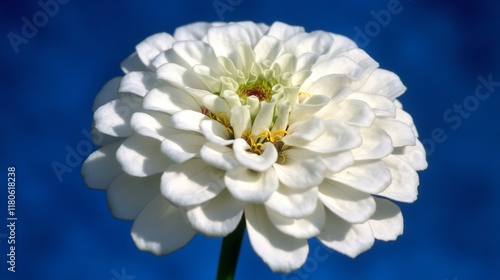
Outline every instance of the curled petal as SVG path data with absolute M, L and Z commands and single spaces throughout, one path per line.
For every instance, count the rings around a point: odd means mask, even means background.
M 171 164 L 170 160 L 161 153 L 161 142 L 156 139 L 136 134 L 134 134 L 123 142 L 116 152 L 116 156 L 124 171 L 133 176 L 143 177 L 162 172 Z
M 371 195 L 354 189 L 330 180 L 325 180 L 319 187 L 319 197 L 323 204 L 327 207 L 334 213 L 343 219 L 350 223 L 361 223 L 367 221 L 375 211 L 375 201 Z
M 98 108 L 111 101 L 118 98 L 120 96 L 117 94 L 122 78 L 123 77 L 115 77 L 106 83 L 101 89 L 96 96 L 94 100 L 94 102 L 92 106 L 92 111 L 95 112 Z
M 123 78 L 120 84 L 119 91 L 122 92 L 128 92 L 133 93 L 139 96 L 144 97 L 147 92 L 148 92 L 157 86 L 156 78 L 153 73 L 145 71 L 135 71 L 126 74 Z
M 420 141 L 416 140 L 416 146 L 409 146 L 399 147 L 394 150 L 393 154 L 404 160 L 410 164 L 417 171 L 426 169 L 428 165 L 426 159 L 426 153 L 425 149 Z
M 104 147 L 103 147 L 89 155 L 83 164 L 81 171 L 85 184 L 91 188 L 105 190 L 111 182 L 114 179 L 123 172 L 121 167 L 115 156 L 116 152 L 122 143 L 121 141 L 109 145 Z
M 200 151 L 200 155 L 203 160 L 209 164 L 213 166 L 223 170 L 227 170 L 232 169 L 240 165 L 237 160 L 232 149 L 226 146 L 217 144 L 212 142 L 206 142 L 203 146 Z
M 223 237 L 234 231 L 240 222 L 243 212 L 244 206 L 243 202 L 232 197 L 230 193 L 226 190 L 224 190 L 214 198 L 198 206 L 189 208 L 186 213 L 187 218 L 193 228 L 210 237 Z
M 341 219 L 335 215 L 327 211 L 326 216 L 326 223 L 321 233 L 317 237 L 323 244 L 332 249 L 353 258 L 372 247 L 374 242 L 374 237 L 369 224 L 368 223 L 358 224 L 351 224 Z
M 263 148 L 264 150 L 261 155 L 259 155 L 249 151 L 250 147 L 246 141 L 241 138 L 239 138 L 234 141 L 233 146 L 234 153 L 238 161 L 241 165 L 246 167 L 255 171 L 262 172 L 267 170 L 275 163 L 278 158 L 278 154 L 276 148 L 272 143 L 268 142 L 264 143 Z
M 195 133 L 182 133 L 176 134 L 166 135 L 161 144 L 161 150 L 172 162 L 176 163 L 180 163 L 188 160 L 196 156 L 198 156 L 202 147 L 206 143 L 206 139 L 202 135 Z
M 160 194 L 160 185 L 161 173 L 146 177 L 135 177 L 124 173 L 113 180 L 107 191 L 107 195 L 108 205 L 113 215 L 117 218 L 127 220 L 131 220 L 135 219 L 142 209 L 153 199 Z
M 135 220 L 131 232 L 132 237 L 136 245 L 140 250 L 150 252 L 156 255 L 162 255 L 170 253 L 184 246 L 192 239 L 196 232 L 185 220 L 181 210 L 171 204 L 164 198 L 160 194 L 149 203 L 140 213 Z
M 274 164 L 274 168 L 281 183 L 293 189 L 300 189 L 304 190 L 316 186 L 322 182 L 324 178 L 325 166 L 321 160 L 317 157 L 311 157 L 309 151 L 300 149 L 291 149 L 282 153 L 286 158 L 285 163 Z
M 170 48 L 175 41 L 175 39 L 169 34 L 162 32 L 163 33 L 158 33 L 151 36 L 147 38 L 136 46 L 136 50 L 139 57 L 144 64 L 145 65 L 154 70 L 152 63 L 155 57 L 162 52 Z
M 339 182 L 361 191 L 372 194 L 381 192 L 387 188 L 391 183 L 391 172 L 387 166 L 381 161 L 373 161 L 375 162 L 358 163 L 337 173 L 332 174 L 327 172 L 325 175 L 326 178 Z
M 213 198 L 221 192 L 225 188 L 224 179 L 224 171 L 208 165 L 200 158 L 195 158 L 182 163 L 173 165 L 164 172 L 161 181 L 161 193 L 172 203 L 182 207 L 199 205 Z
M 226 172 L 224 179 L 226 186 L 233 196 L 243 201 L 261 203 L 266 201 L 277 189 L 279 185 L 279 181 L 273 168 L 263 172 L 258 172 L 242 167 L 237 167 Z
M 163 112 L 171 114 L 184 110 L 199 110 L 200 106 L 193 98 L 184 91 L 169 85 L 158 87 L 153 89 L 147 93 L 144 99 L 143 105 L 144 109 Z
M 248 204 L 245 208 L 245 214 L 248 233 L 251 245 L 255 251 L 272 270 L 276 272 L 288 273 L 302 266 L 306 260 L 309 249 L 307 240 L 303 239 L 298 239 L 283 233 L 276 229 L 267 216 L 266 211 L 263 206 L 254 204 Z
M 417 199 L 418 191 L 419 179 L 417 174 L 413 167 L 405 161 L 393 155 L 389 155 L 382 160 L 386 165 L 390 171 L 392 179 L 391 184 L 383 191 L 377 194 L 394 200 L 404 202 L 412 202 Z
M 306 190 L 294 190 L 282 184 L 280 184 L 279 188 L 274 192 L 264 204 L 268 208 L 285 217 L 292 218 L 301 218 L 312 214 L 316 208 L 318 197 L 318 191 L 317 187 Z
M 376 210 L 375 212 L 368 222 L 375 238 L 379 240 L 388 241 L 396 240 L 398 236 L 402 235 L 404 227 L 403 221 L 403 217 L 400 209 L 397 205 L 385 199 L 375 198 L 376 204 Z
M 383 130 L 374 126 L 369 128 L 360 128 L 360 132 L 362 139 L 362 144 L 358 147 L 350 151 L 356 160 L 363 160 L 380 159 L 390 154 L 393 150 L 392 141 L 389 135 Z
M 317 203 L 314 211 L 309 215 L 299 218 L 289 218 L 282 215 L 269 208 L 266 208 L 267 213 L 270 220 L 277 229 L 286 234 L 299 239 L 307 239 L 315 236 L 320 233 L 325 223 L 325 210 L 323 204 L 319 202 Z
M 124 95 L 119 98 L 111 101 L 103 105 L 96 110 L 94 114 L 95 127 L 99 131 L 106 134 L 117 137 L 126 137 L 131 135 L 132 131 L 130 125 L 130 120 L 133 114 L 141 109 L 142 98 L 134 95 Z

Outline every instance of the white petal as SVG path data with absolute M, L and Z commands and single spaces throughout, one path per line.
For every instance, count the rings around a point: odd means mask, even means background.
M 195 158 L 188 161 L 178 164 L 173 165 L 163 173 L 161 181 L 161 189 L 162 193 L 168 200 L 176 205 L 184 207 L 187 206 L 195 206 L 205 202 L 213 198 L 225 188 L 224 179 L 224 171 L 208 165 L 200 158 Z
M 185 245 L 192 239 L 196 232 L 185 220 L 179 209 L 171 204 L 164 198 L 160 194 L 149 203 L 141 212 L 135 220 L 131 232 L 132 237 L 136 245 L 140 250 L 150 252 L 156 255 L 164 255 L 179 249 Z
M 184 110 L 199 110 L 200 106 L 189 94 L 184 91 L 169 85 L 165 85 L 157 88 L 155 88 L 148 92 L 144 98 L 143 105 L 144 109 L 157 111 L 164 112 L 169 114 L 173 114 L 179 111 Z
M 186 68 L 176 64 L 172 63 L 167 63 L 162 65 L 157 69 L 156 73 L 158 78 L 169 82 L 173 85 L 177 87 L 182 88 L 186 86 L 197 89 L 201 89 L 203 90 L 207 89 L 203 81 L 199 78 L 197 74 L 190 69 L 186 69 Z
M 303 84 L 301 87 L 307 89 L 316 81 L 322 77 L 333 74 L 338 74 L 345 75 L 350 79 L 357 78 L 362 74 L 363 70 L 357 63 L 350 59 L 346 57 L 342 56 L 343 57 L 334 57 L 330 59 L 314 65 L 312 68 L 312 73 L 309 77 Z
M 274 103 L 262 102 L 261 105 L 260 109 L 258 113 L 253 122 L 251 134 L 254 135 L 258 135 L 270 129 L 270 126 L 273 119 L 274 113 L 275 101 Z
M 187 213 L 187 217 L 192 227 L 196 230 L 210 237 L 223 237 L 234 231 L 238 225 L 241 219 L 243 213 L 244 205 L 242 201 L 233 198 L 226 189 L 214 198 L 198 206 L 188 209 Z
M 395 200 L 403 202 L 414 202 L 417 198 L 418 192 L 419 178 L 416 172 L 412 167 L 412 166 L 405 161 L 400 159 L 396 156 L 390 155 L 382 159 L 382 160 L 390 170 L 392 178 L 391 184 L 383 191 L 377 194 Z
M 239 138 L 234 141 L 233 146 L 234 153 L 238 161 L 241 165 L 253 170 L 261 172 L 267 170 L 275 163 L 278 158 L 278 153 L 274 145 L 270 142 L 264 143 L 263 148 L 264 150 L 261 155 L 256 154 L 252 152 L 246 151 L 251 148 L 243 138 Z
M 142 209 L 155 197 L 160 194 L 160 182 L 161 174 L 158 174 L 146 177 L 135 177 L 124 173 L 112 181 L 107 191 L 107 195 L 108 205 L 114 217 L 121 219 L 130 220 L 135 219 Z
M 231 116 L 230 123 L 233 129 L 234 137 L 237 138 L 241 138 L 244 133 L 248 133 L 250 132 L 251 124 L 251 117 L 249 109 L 249 106 L 242 106 L 238 107 L 233 107 L 231 110 Z
M 328 247 L 352 258 L 369 249 L 373 246 L 374 240 L 373 234 L 368 223 L 360 224 L 351 224 L 330 213 L 327 210 L 326 217 L 326 223 L 321 233 L 317 237 L 322 243 Z
M 199 64 L 204 65 L 211 67 L 216 67 L 218 64 L 217 58 L 211 46 L 210 45 L 200 41 L 178 41 L 172 45 L 172 50 L 178 58 L 182 59 L 183 63 L 187 66 L 192 68 L 194 66 Z M 176 64 L 181 64 L 175 61 L 174 61 Z
M 310 94 L 317 95 L 322 95 L 326 96 L 331 100 L 336 103 L 340 101 L 346 97 L 353 90 L 346 90 L 351 82 L 352 78 L 342 74 L 329 74 L 318 79 L 312 83 L 307 84 L 302 86 L 300 89 L 301 92 L 306 92 Z
M 100 107 L 109 102 L 118 98 L 120 96 L 117 94 L 122 78 L 123 77 L 115 77 L 106 83 L 101 89 L 96 96 L 94 100 L 94 102 L 92 106 L 92 111 L 94 112 Z
M 375 198 L 376 204 L 376 211 L 373 215 L 368 222 L 375 238 L 379 240 L 387 241 L 391 241 L 397 239 L 397 237 L 403 234 L 404 225 L 403 221 L 403 217 L 400 208 L 395 204 L 385 199 Z
M 267 208 L 271 209 L 285 217 L 292 218 L 300 218 L 312 214 L 316 208 L 318 196 L 318 190 L 316 187 L 305 190 L 294 190 L 282 184 L 280 184 L 279 188 L 274 192 L 264 204 Z
M 149 70 L 145 64 L 141 61 L 137 53 L 138 52 L 135 52 L 131 54 L 131 55 L 121 62 L 120 66 L 123 72 L 125 73 L 129 73 L 135 71 L 147 71 Z
M 240 166 L 236 158 L 232 149 L 226 146 L 217 144 L 212 142 L 206 142 L 200 151 L 200 155 L 203 160 L 209 164 L 220 169 L 224 170 L 228 170 Z
M 217 56 L 224 56 L 230 58 L 235 51 L 236 50 L 235 46 L 237 42 L 242 42 L 248 45 L 252 45 L 251 37 L 247 30 L 244 26 L 237 24 L 228 24 L 228 25 L 213 27 L 208 30 L 207 37 L 208 43 L 213 47 L 215 52 Z
M 112 180 L 122 173 L 123 171 L 115 156 L 117 149 L 121 146 L 121 141 L 103 147 L 89 155 L 82 166 L 81 173 L 87 186 L 94 189 L 99 189 L 103 190 L 107 189 Z
M 393 101 L 381 95 L 359 92 L 353 92 L 346 98 L 353 99 L 362 101 L 366 103 L 373 109 L 374 113 L 378 116 L 394 117 L 396 113 L 396 107 Z
M 362 223 L 368 220 L 375 211 L 375 201 L 371 195 L 354 189 L 330 180 L 325 180 L 319 187 L 319 197 L 326 207 L 327 207 L 334 213 L 349 223 Z
M 223 125 L 219 122 L 214 120 L 210 120 L 204 119 L 206 120 L 201 121 L 200 126 L 201 131 L 207 140 L 213 142 L 217 144 L 226 146 L 231 144 L 235 141 L 233 139 L 229 140 L 229 128 Z
M 289 123 L 292 124 L 296 122 L 304 121 L 310 119 L 312 115 L 313 115 L 319 111 L 325 106 L 329 103 L 330 99 L 326 96 L 322 95 L 317 95 L 310 98 L 306 103 L 302 103 L 296 104 L 290 114 L 289 119 Z
M 191 110 L 182 110 L 172 115 L 172 120 L 174 127 L 181 130 L 190 131 L 201 133 L 200 123 L 204 120 L 210 119 L 205 115 L 199 112 Z
M 342 122 L 334 120 L 327 120 L 323 121 L 325 129 L 322 135 L 308 143 L 306 143 L 301 147 L 315 152 L 322 153 L 330 153 L 343 151 L 351 149 L 356 147 L 360 145 L 362 141 L 358 131 L 352 127 Z M 290 135 L 283 138 L 284 144 L 293 145 L 287 141 Z
M 428 165 L 426 159 L 426 152 L 421 142 L 417 138 L 415 146 L 409 146 L 399 147 L 394 150 L 393 154 L 404 160 L 410 164 L 417 171 L 426 169 Z
M 349 49 L 357 48 L 357 46 L 355 42 L 349 38 L 345 36 L 337 34 L 329 33 L 329 34 L 333 39 L 333 44 L 328 48 L 327 52 L 322 55 L 317 59 L 317 63 L 320 64 L 319 63 L 327 60 L 333 57 L 335 57 Z
M 286 234 L 299 239 L 307 239 L 315 236 L 320 233 L 325 223 L 325 210 L 323 204 L 318 202 L 313 213 L 307 216 L 302 217 L 297 219 L 285 217 L 274 211 L 268 208 L 266 208 L 267 213 L 270 220 L 277 229 Z
M 362 160 L 379 159 L 385 157 L 393 151 L 392 141 L 389 135 L 385 131 L 374 126 L 368 128 L 360 128 L 360 133 L 363 140 L 362 144 L 358 147 L 352 150 L 351 151 L 353 155 L 356 160 Z
M 200 40 L 205 36 L 208 30 L 212 25 L 211 23 L 203 22 L 196 22 L 194 23 L 189 24 L 176 28 L 176 29 L 174 33 L 174 38 L 179 41 Z
M 176 163 L 180 163 L 188 160 L 198 155 L 202 147 L 207 141 L 203 136 L 197 133 L 181 133 L 179 134 L 175 134 L 167 135 L 164 139 L 161 144 L 161 150 L 172 162 Z
M 143 97 L 148 92 L 157 86 L 157 81 L 155 76 L 153 73 L 144 71 L 136 71 L 128 73 L 124 76 L 120 84 L 119 91 L 122 92 L 129 92 L 137 95 Z
M 347 99 L 328 108 L 330 112 L 328 115 L 325 115 L 326 118 L 330 118 L 342 121 L 352 125 L 364 127 L 370 127 L 375 119 L 375 114 L 371 108 L 365 102 L 357 100 Z
M 356 164 L 337 173 L 332 174 L 326 173 L 325 176 L 329 179 L 342 183 L 361 191 L 368 193 L 378 193 L 386 189 L 391 182 L 391 173 L 388 167 L 382 161 L 376 161 L 374 162 L 360 163 Z
M 119 98 L 109 102 L 97 109 L 94 114 L 95 128 L 101 132 L 116 137 L 126 137 L 131 135 L 132 131 L 130 125 L 130 120 L 133 114 L 138 111 L 141 110 L 142 98 L 135 95 L 124 95 Z
M 319 118 L 313 116 L 309 120 L 295 123 L 290 126 L 288 130 L 291 133 L 283 138 L 284 143 L 290 146 L 295 146 L 299 147 L 307 144 L 315 140 L 322 135 L 325 131 L 325 127 L 323 121 Z
M 339 55 L 344 56 L 349 58 L 356 62 L 363 70 L 362 74 L 358 78 L 358 79 L 353 82 L 352 87 L 357 88 L 362 85 L 375 69 L 379 67 L 379 64 L 372 58 L 363 50 L 358 48 L 352 48 Z
M 180 132 L 179 130 L 175 129 L 171 120 L 171 116 L 167 114 L 159 112 L 150 111 L 146 113 L 138 112 L 133 114 L 130 123 L 130 125 L 135 132 L 142 135 L 154 137 L 161 141 L 162 141 L 165 136 L 176 133 Z
M 315 31 L 310 33 L 297 33 L 297 34 L 285 41 L 285 49 L 290 52 L 298 56 L 305 53 L 313 53 L 319 55 L 327 51 L 330 46 L 332 45 L 333 39 L 327 32 L 319 31 Z
M 353 165 L 354 161 L 353 155 L 350 151 L 335 153 L 334 153 L 330 155 L 322 155 L 321 159 L 325 165 L 327 170 L 328 170 L 335 173 L 340 171 L 352 165 Z
M 270 27 L 267 33 L 267 35 L 272 36 L 284 41 L 288 39 L 298 33 L 302 33 L 304 32 L 304 28 L 300 26 L 292 26 L 282 22 L 276 21 Z
M 373 93 L 381 95 L 386 97 L 391 100 L 393 100 L 402 94 L 406 91 L 406 87 L 402 83 L 400 79 L 397 75 L 392 72 L 380 68 L 374 70 L 369 77 L 364 85 L 356 91 L 362 92 Z
M 144 64 L 152 69 L 153 69 L 152 64 L 153 59 L 161 52 L 170 48 L 175 41 L 175 39 L 169 34 L 164 32 L 158 33 L 150 36 L 136 46 L 136 50 L 139 57 Z
M 277 190 L 279 183 L 278 177 L 277 177 L 273 168 L 263 172 L 258 172 L 242 167 L 237 167 L 226 172 L 224 181 L 231 194 L 238 199 L 248 202 L 254 202 L 261 203 L 267 200 L 273 192 Z
M 302 266 L 306 260 L 309 250 L 307 240 L 303 239 L 297 239 L 282 233 L 276 229 L 270 221 L 263 206 L 250 204 L 245 207 L 245 214 L 248 233 L 251 245 L 255 251 L 274 272 L 288 273 Z
M 260 63 L 265 60 L 274 61 L 279 55 L 283 47 L 282 41 L 274 37 L 270 36 L 263 36 L 254 48 L 255 56 L 255 61 Z
M 157 139 L 135 134 L 134 134 L 123 142 L 116 152 L 116 156 L 124 171 L 132 176 L 143 177 L 162 172 L 171 164 L 170 160 L 161 153 L 161 142 Z
M 393 146 L 395 147 L 406 146 L 411 146 L 415 145 L 416 141 L 416 137 L 413 132 L 412 128 L 402 122 L 389 118 L 375 118 L 374 125 L 382 129 L 391 137 Z
M 283 154 L 286 158 L 285 163 L 277 163 L 273 165 L 280 182 L 293 189 L 299 189 L 304 190 L 316 186 L 324 180 L 325 166 L 319 157 L 312 157 L 310 151 L 299 149 L 290 149 L 283 152 Z

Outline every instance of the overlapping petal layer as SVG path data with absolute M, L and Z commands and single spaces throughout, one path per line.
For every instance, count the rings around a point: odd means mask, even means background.
M 182 247 L 198 232 L 211 237 L 225 237 L 241 222 L 246 223 L 251 244 L 255 251 L 272 270 L 286 273 L 297 269 L 305 262 L 308 252 L 307 239 L 316 237 L 326 246 L 353 258 L 370 248 L 376 239 L 393 240 L 403 232 L 403 219 L 399 206 L 389 201 L 412 202 L 417 198 L 418 171 L 426 168 L 425 152 L 411 116 L 402 109 L 397 99 L 406 89 L 396 74 L 379 68 L 378 63 L 346 37 L 322 31 L 305 32 L 303 28 L 275 21 L 271 26 L 251 22 L 217 23 L 200 22 L 180 27 L 173 34 L 159 33 L 146 38 L 121 65 L 125 75 L 111 80 L 98 94 L 93 105 L 95 129 L 107 140 L 83 163 L 82 174 L 90 188 L 107 189 L 110 209 L 117 218 L 134 220 L 131 234 L 138 248 L 158 255 L 169 253 Z

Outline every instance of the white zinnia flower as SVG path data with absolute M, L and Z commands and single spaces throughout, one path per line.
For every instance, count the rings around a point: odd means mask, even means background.
M 396 98 L 407 89 L 394 73 L 378 68 L 379 64 L 346 37 L 322 31 L 307 33 L 303 28 L 276 22 L 270 26 L 248 22 L 224 23 L 200 23 L 179 27 L 172 36 L 166 33 L 155 34 L 137 45 L 136 51 L 121 64 L 125 75 L 111 80 L 98 94 L 93 107 L 95 128 L 105 136 L 98 149 L 83 164 L 82 173 L 89 188 L 107 189 L 109 207 L 116 218 L 134 220 L 131 235 L 139 249 L 161 255 L 181 248 L 198 232 L 211 237 L 224 237 L 233 231 L 244 216 L 252 248 L 274 271 L 289 272 L 300 267 L 308 256 L 308 238 L 316 237 L 326 246 L 353 258 L 370 248 L 376 239 L 387 241 L 396 239 L 403 231 L 403 219 L 399 207 L 390 201 L 413 202 L 417 197 L 418 177 L 416 171 L 426 169 L 425 152 L 411 118 Z

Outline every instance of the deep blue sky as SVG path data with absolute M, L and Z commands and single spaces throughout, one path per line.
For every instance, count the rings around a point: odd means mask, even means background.
M 87 189 L 79 173 L 81 161 L 77 157 L 71 170 L 58 179 L 51 166 L 54 161 L 65 164 L 68 151 L 84 147 L 87 139 L 82 131 L 88 130 L 92 119 L 91 106 L 94 97 L 106 81 L 120 74 L 119 63 L 134 51 L 134 46 L 147 36 L 160 31 L 173 32 L 177 26 L 196 21 L 227 21 L 250 20 L 269 24 L 277 20 L 304 26 L 308 31 L 325 30 L 356 38 L 358 43 L 385 68 L 397 73 L 409 89 L 401 100 L 413 117 L 428 151 L 429 169 L 420 174 L 419 198 L 415 203 L 401 206 L 405 220 L 405 233 L 397 242 L 377 242 L 374 247 L 354 260 L 334 252 L 325 259 L 309 261 L 308 267 L 286 278 L 274 273 L 256 256 L 245 236 L 236 279 L 496 279 L 500 274 L 500 202 L 500 145 L 499 107 L 500 103 L 500 6 L 497 1 L 419 1 L 415 0 L 345 1 L 340 4 L 314 0 L 302 1 L 231 0 L 239 4 L 222 13 L 215 9 L 213 0 L 195 1 L 96 1 L 68 0 L 35 32 L 15 49 L 8 39 L 9 32 L 21 35 L 24 17 L 32 23 L 34 14 L 43 22 L 42 7 L 35 1 L 5 0 L 0 5 L 0 132 L 0 177 L 4 178 L 0 186 L 0 279 L 128 279 L 120 276 L 135 276 L 135 280 L 152 279 L 214 279 L 221 240 L 198 236 L 181 250 L 160 258 L 137 250 L 129 235 L 131 222 L 114 219 L 107 208 L 105 192 Z M 17 185 L 16 274 L 7 273 L 6 255 L 7 171 L 9 165 L 16 166 Z M 376 13 L 398 3 L 398 13 L 382 24 L 375 23 Z M 479 97 L 475 93 L 482 79 L 494 81 L 491 86 L 480 88 Z M 311 241 L 311 251 L 321 248 L 317 241 Z

